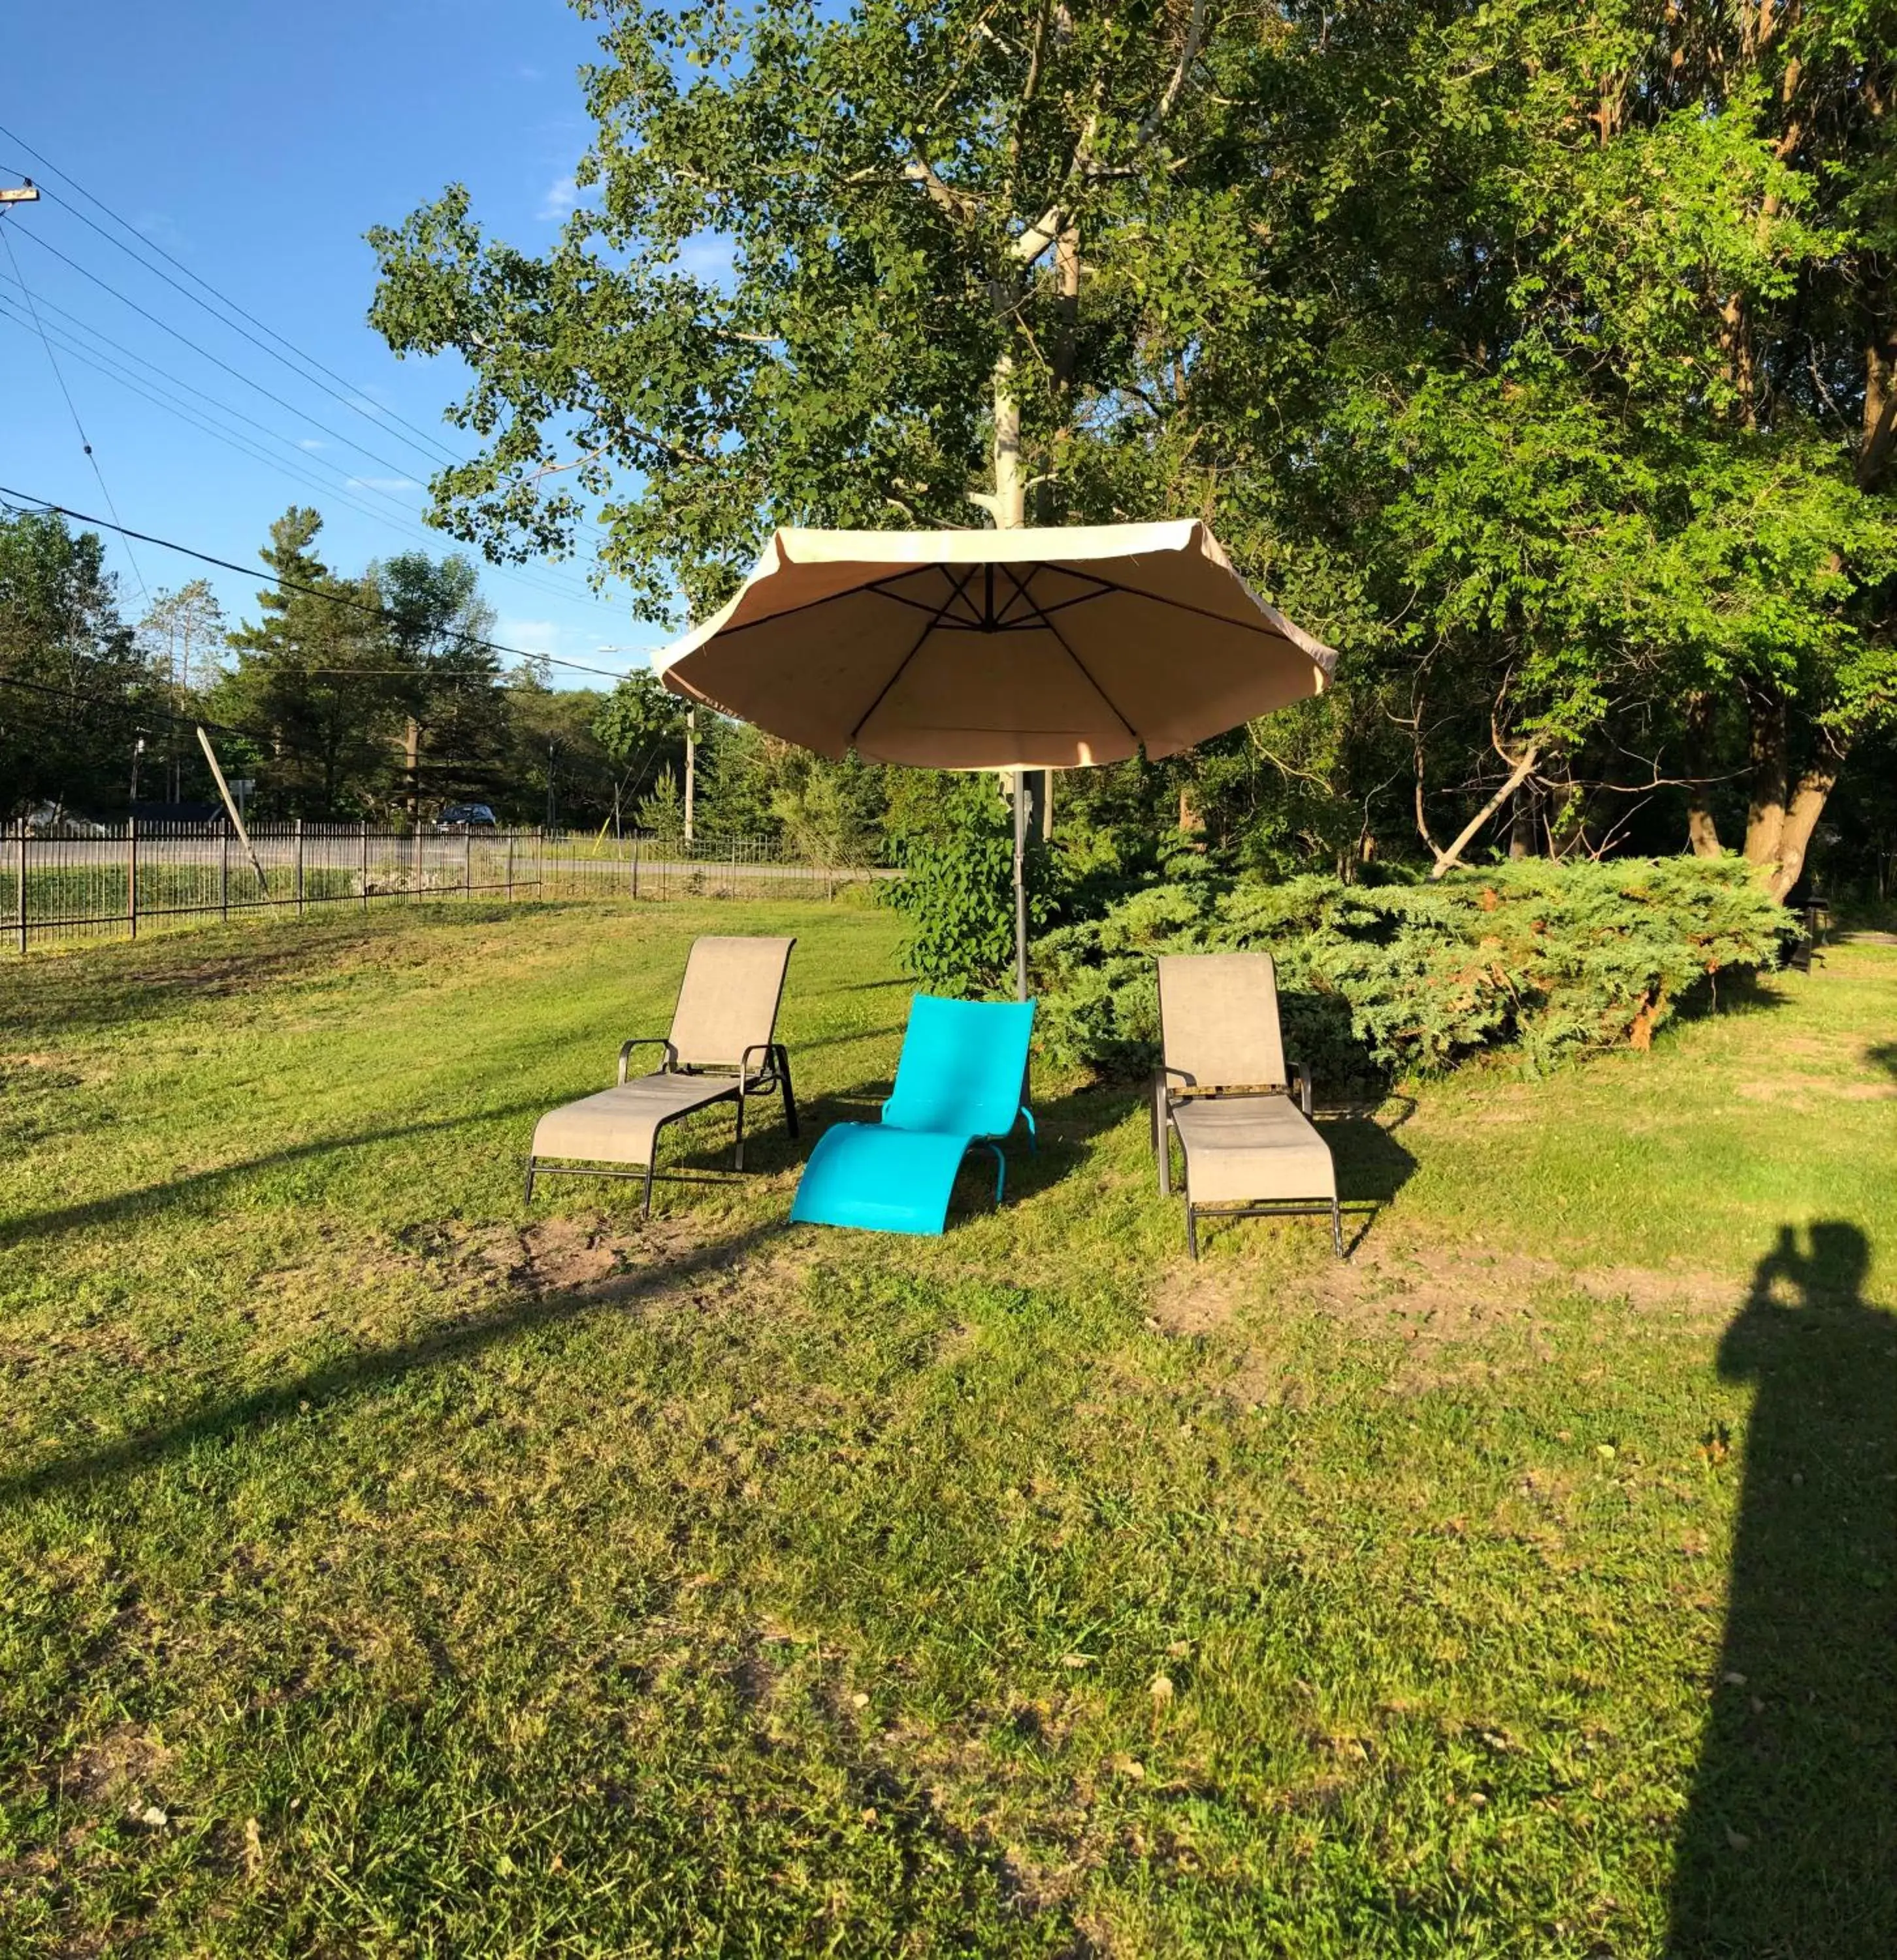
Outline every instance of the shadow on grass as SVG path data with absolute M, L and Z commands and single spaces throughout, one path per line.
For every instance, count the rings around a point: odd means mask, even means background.
M 230 1185 L 246 1178 L 323 1157 L 406 1138 L 450 1132 L 475 1124 L 540 1114 L 548 1105 L 537 1099 L 426 1122 L 313 1140 L 228 1165 L 69 1206 L 0 1219 L 0 1247 L 100 1224 L 116 1223 L 171 1207 L 215 1202 Z M 524 1131 L 520 1156 L 524 1164 L 526 1146 Z
M 1675 1960 L 1732 1955 L 1889 1957 L 1897 1946 L 1897 1318 L 1862 1299 L 1870 1248 L 1854 1224 L 1816 1222 L 1802 1252 L 1792 1227 L 1781 1227 L 1719 1351 L 1721 1374 L 1756 1385 L 1743 1445 L 1743 1475 L 1724 1640 L 1695 1787 L 1678 1842 L 1667 1952 Z
M 500 1343 L 593 1312 L 628 1311 L 659 1293 L 739 1258 L 778 1227 L 774 1224 L 751 1227 L 595 1290 L 518 1296 L 500 1309 L 431 1331 L 411 1342 L 359 1351 L 273 1386 L 206 1406 L 174 1422 L 157 1426 L 80 1456 L 64 1458 L 0 1480 L 0 1504 L 23 1501 L 57 1491 L 76 1491 L 98 1482 L 145 1471 L 204 1446 L 221 1445 L 310 1409 L 387 1388 L 421 1369 L 466 1363 Z

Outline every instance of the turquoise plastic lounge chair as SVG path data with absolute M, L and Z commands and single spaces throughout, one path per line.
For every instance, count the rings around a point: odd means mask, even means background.
M 791 1214 L 793 1220 L 927 1236 L 943 1232 L 954 1180 L 964 1156 L 977 1145 L 993 1149 L 997 1160 L 996 1203 L 1005 1188 L 1005 1161 L 1000 1143 L 1023 1121 L 1032 1143 L 1034 1125 L 1023 1094 L 1034 1004 L 971 1002 L 922 996 L 914 1000 L 892 1092 L 877 1124 L 844 1123 L 831 1127 L 821 1138 L 801 1179 Z

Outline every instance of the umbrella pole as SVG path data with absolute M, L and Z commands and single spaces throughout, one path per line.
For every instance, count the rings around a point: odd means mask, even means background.
M 1013 771 L 1013 800 L 1014 833 L 1013 872 L 1017 1000 L 1025 1002 L 1028 997 L 1028 912 L 1025 862 L 1028 824 L 1025 771 L 1018 768 Z

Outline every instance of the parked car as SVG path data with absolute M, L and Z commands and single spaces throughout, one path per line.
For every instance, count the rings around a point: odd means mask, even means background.
M 478 803 L 462 803 L 446 807 L 435 820 L 434 829 L 442 832 L 497 828 L 497 819 L 490 806 Z

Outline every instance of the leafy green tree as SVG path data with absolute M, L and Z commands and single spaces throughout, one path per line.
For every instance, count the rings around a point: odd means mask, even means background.
M 594 718 L 591 730 L 615 769 L 614 810 L 643 794 L 658 776 L 669 770 L 675 778 L 685 765 L 686 707 L 679 698 L 668 692 L 650 667 L 630 673 L 616 685 Z
M 438 561 L 412 551 L 370 564 L 364 581 L 385 612 L 386 647 L 396 673 L 390 677 L 389 695 L 401 716 L 402 797 L 412 819 L 424 806 L 494 795 L 504 780 L 509 733 L 507 696 L 501 688 L 500 658 L 483 641 L 494 628 L 494 610 L 480 595 L 477 568 L 466 556 L 451 554 Z
M 403 697 L 389 671 L 394 657 L 373 583 L 335 574 L 313 549 L 323 521 L 314 509 L 295 506 L 271 526 L 271 540 L 259 556 L 284 584 L 266 587 L 257 594 L 261 619 L 230 634 L 237 662 L 214 697 L 220 717 L 247 730 L 257 755 L 259 804 L 271 813 L 326 818 L 369 814 L 388 778 L 401 727 Z
M 1222 189 L 1200 161 L 1217 144 L 1224 17 L 1203 4 L 1047 6 L 1037 0 L 875 0 L 835 13 L 805 0 L 764 0 L 740 16 L 710 5 L 675 10 L 599 0 L 605 59 L 585 77 L 597 135 L 577 174 L 602 194 L 575 212 L 551 252 L 537 259 L 483 235 L 462 188 L 371 237 L 383 269 L 371 320 L 400 353 L 457 353 L 475 376 L 456 418 L 487 446 L 434 483 L 437 520 L 498 554 L 566 548 L 583 504 L 558 476 L 604 500 L 611 568 L 630 578 L 648 616 L 669 617 L 680 591 L 695 612 L 723 597 L 775 522 L 968 523 L 979 508 L 1003 526 L 1065 508 L 1078 451 L 1148 417 L 1130 386 L 1185 356 L 1195 323 L 1222 304 L 1250 310 L 1219 230 Z M 709 250 L 729 266 L 694 270 Z
M 531 673 L 516 670 L 506 690 L 510 730 L 508 781 L 496 807 L 513 820 L 563 828 L 593 828 L 610 822 L 614 811 L 614 788 L 618 777 L 612 759 L 595 730 L 607 697 L 596 689 L 555 689 L 545 686 Z
M 103 542 L 95 533 L 72 533 L 56 513 L 0 514 L 0 811 L 16 816 L 42 802 L 103 810 L 122 807 L 127 795 L 132 746 L 145 728 L 164 724 L 139 717 L 141 705 L 158 705 L 132 634 L 119 615 L 116 580 L 105 568 Z
M 1339 689 L 1282 741 L 1215 743 L 1164 776 L 1206 848 L 1346 864 L 1421 846 L 1438 870 L 1479 848 L 1597 854 L 1667 813 L 1708 851 L 1721 838 L 1721 779 L 1745 778 L 1744 849 L 1788 891 L 1838 770 L 1892 712 L 1891 482 L 1897 426 L 1897 183 L 1886 107 L 1897 82 L 1893 0 L 1298 0 L 1264 9 L 869 0 L 834 11 L 796 0 L 670 11 L 599 0 L 605 57 L 586 78 L 597 135 L 579 172 L 599 192 L 540 258 L 485 237 L 460 189 L 373 237 L 383 270 L 373 318 L 398 352 L 459 354 L 475 375 L 458 417 L 486 446 L 433 486 L 440 518 L 497 555 L 564 547 L 589 494 L 649 614 L 720 600 L 774 522 L 933 524 L 1205 514 L 1259 587 L 1345 653 Z

